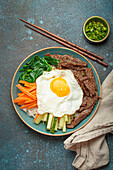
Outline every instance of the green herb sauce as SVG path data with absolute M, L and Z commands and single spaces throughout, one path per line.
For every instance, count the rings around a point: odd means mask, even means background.
M 102 22 L 96 21 L 90 21 L 90 22 L 86 24 L 85 30 L 86 34 L 87 35 L 89 39 L 97 41 L 101 40 L 106 36 L 107 32 L 107 28 Z

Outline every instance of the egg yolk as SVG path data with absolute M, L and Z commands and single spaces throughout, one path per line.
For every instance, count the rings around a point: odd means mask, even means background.
M 58 97 L 62 97 L 66 96 L 70 93 L 70 89 L 68 85 L 66 80 L 60 77 L 58 78 L 56 78 L 51 81 L 50 86 L 51 91 L 57 95 Z

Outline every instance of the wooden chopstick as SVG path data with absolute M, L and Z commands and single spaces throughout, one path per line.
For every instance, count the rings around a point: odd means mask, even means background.
M 22 21 L 32 26 L 34 26 L 32 27 L 25 25 L 27 27 L 45 36 L 63 45 L 74 50 L 75 51 L 81 54 L 86 56 L 91 59 L 105 66 L 109 65 L 108 64 L 90 55 L 85 52 L 78 49 L 68 44 L 71 43 L 70 44 L 72 43 L 68 41 L 64 39 L 60 37 L 60 40 L 59 41 L 59 36 L 56 35 L 50 32 L 49 32 L 46 30 L 42 28 L 28 22 L 22 19 L 19 19 Z M 39 28 L 37 29 L 34 29 L 36 28 Z M 47 33 L 44 33 L 45 31 Z M 66 41 L 64 42 L 63 40 L 64 40 Z M 84 48 L 80 47 L 81 48 L 83 49 Z M 102 56 L 101 59 L 103 59 Z M 36 27 L 34 28 L 32 28 L 34 27 Z M 44 32 L 42 32 L 43 30 Z M 62 39 L 63 39 L 62 41 L 61 39 Z M 68 42 L 70 43 L 66 43 Z M 90 53 L 92 53 L 91 51 Z M 38 29 L 39 29 L 41 29 L 39 30 Z
M 80 50 L 81 50 L 92 55 L 101 60 L 102 60 L 104 59 L 100 56 L 90 51 L 88 51 L 88 50 L 81 47 L 69 41 L 67 41 L 67 40 L 56 35 L 40 27 L 30 23 L 22 19 L 19 19 L 22 21 L 40 30 L 47 33 L 48 34 L 60 40 L 65 42 L 66 43 L 79 49 Z

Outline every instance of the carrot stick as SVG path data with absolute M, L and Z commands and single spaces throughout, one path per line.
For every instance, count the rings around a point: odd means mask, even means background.
M 30 109 L 34 107 L 37 107 L 37 104 L 34 104 L 26 108 L 26 110 Z
M 19 82 L 20 84 L 24 84 L 24 87 L 31 88 L 32 87 L 36 88 L 36 83 L 30 83 L 26 81 L 20 80 Z
M 31 99 L 30 97 L 23 93 L 19 96 L 15 99 L 23 98 L 27 98 L 26 99 L 28 98 L 28 100 L 37 100 L 36 93 L 34 92 L 33 94 L 31 91 L 31 95 L 32 93 L 35 97 L 35 99 Z
M 20 107 L 20 109 L 26 108 L 35 104 L 37 105 L 37 102 L 35 101 L 31 103 L 29 103 Z
M 29 91 L 30 89 L 28 87 L 24 87 L 25 89 Z M 22 85 L 22 87 L 23 87 L 23 86 Z
M 20 80 L 19 81 L 20 84 L 24 84 L 26 87 L 27 88 L 32 88 L 28 90 L 31 90 L 29 91 L 36 89 L 36 83 L 30 83 L 26 81 Z
M 25 104 L 30 103 L 32 103 L 34 101 L 38 101 L 36 100 L 28 99 L 30 100 L 25 101 Z
M 36 90 L 34 90 L 30 93 L 32 94 L 36 94 Z
M 29 109 L 37 106 L 37 102 L 36 89 L 36 83 L 30 83 L 26 81 L 20 80 L 19 83 L 21 83 L 21 84 L 16 85 L 19 90 L 23 92 L 17 94 L 18 96 L 15 100 L 14 98 L 14 103 L 17 103 L 19 105 L 23 105 L 19 108 L 21 109 L 25 108 Z M 21 85 L 22 84 L 24 84 L 24 87 Z
M 25 101 L 30 99 L 32 98 L 26 97 L 22 97 L 24 96 L 20 97 L 16 97 L 18 98 L 14 99 L 14 103 L 16 101 L 23 101 L 24 100 Z
M 18 102 L 18 105 L 24 105 L 25 103 L 25 101 L 20 101 L 22 102 Z
M 38 112 L 36 116 L 33 121 L 34 123 L 37 118 L 38 118 L 39 114 Z
M 21 105 L 25 104 L 26 99 L 24 98 L 20 98 L 16 97 L 18 98 L 14 99 L 14 103 L 18 103 L 16 104 Z M 22 104 L 19 104 L 20 103 Z
M 18 93 L 17 96 L 20 96 L 24 93 Z
M 19 80 L 20 85 L 21 84 L 25 84 L 24 85 L 26 84 L 30 86 L 33 86 L 37 84 L 35 83 L 31 83 L 23 80 Z
M 30 88 L 29 91 L 30 92 L 36 90 L 36 87 L 34 86 Z
M 25 86 L 24 88 L 26 88 L 30 92 L 36 91 L 36 87 L 34 86 L 33 87 L 27 88 Z M 23 86 L 22 86 L 23 87 Z
M 22 92 L 22 93 L 19 94 L 19 97 L 23 97 L 28 96 Z
M 29 88 L 32 87 L 36 87 L 36 84 L 32 85 L 26 83 L 24 86 Z
M 24 84 L 24 87 L 30 88 L 35 86 L 32 86 L 28 84 Z
M 17 89 L 18 87 L 20 91 L 21 91 L 30 97 L 30 98 L 35 99 L 36 98 L 33 94 L 29 93 L 29 90 L 25 89 L 26 88 L 21 85 L 20 84 L 16 85 L 17 87 Z
M 17 97 L 18 98 L 14 99 L 14 103 L 18 103 L 19 102 L 31 100 L 32 99 L 27 96 L 25 96 L 19 97 L 21 96 Z M 34 100 L 33 99 L 33 101 L 34 101 Z

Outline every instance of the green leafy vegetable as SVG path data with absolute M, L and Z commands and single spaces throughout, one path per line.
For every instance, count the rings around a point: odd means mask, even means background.
M 47 64 L 54 65 L 56 68 L 57 66 L 59 62 L 60 61 L 56 59 L 49 56 L 45 56 L 44 59 L 49 63 Z
M 40 58 L 40 57 L 36 55 L 28 61 L 24 66 L 23 64 L 23 69 L 18 70 L 21 72 L 24 72 L 20 75 L 19 80 L 22 80 L 27 81 L 33 83 L 31 82 L 35 82 L 35 81 L 39 76 L 43 74 L 43 71 L 51 71 L 51 67 L 49 63 L 43 58 Z

